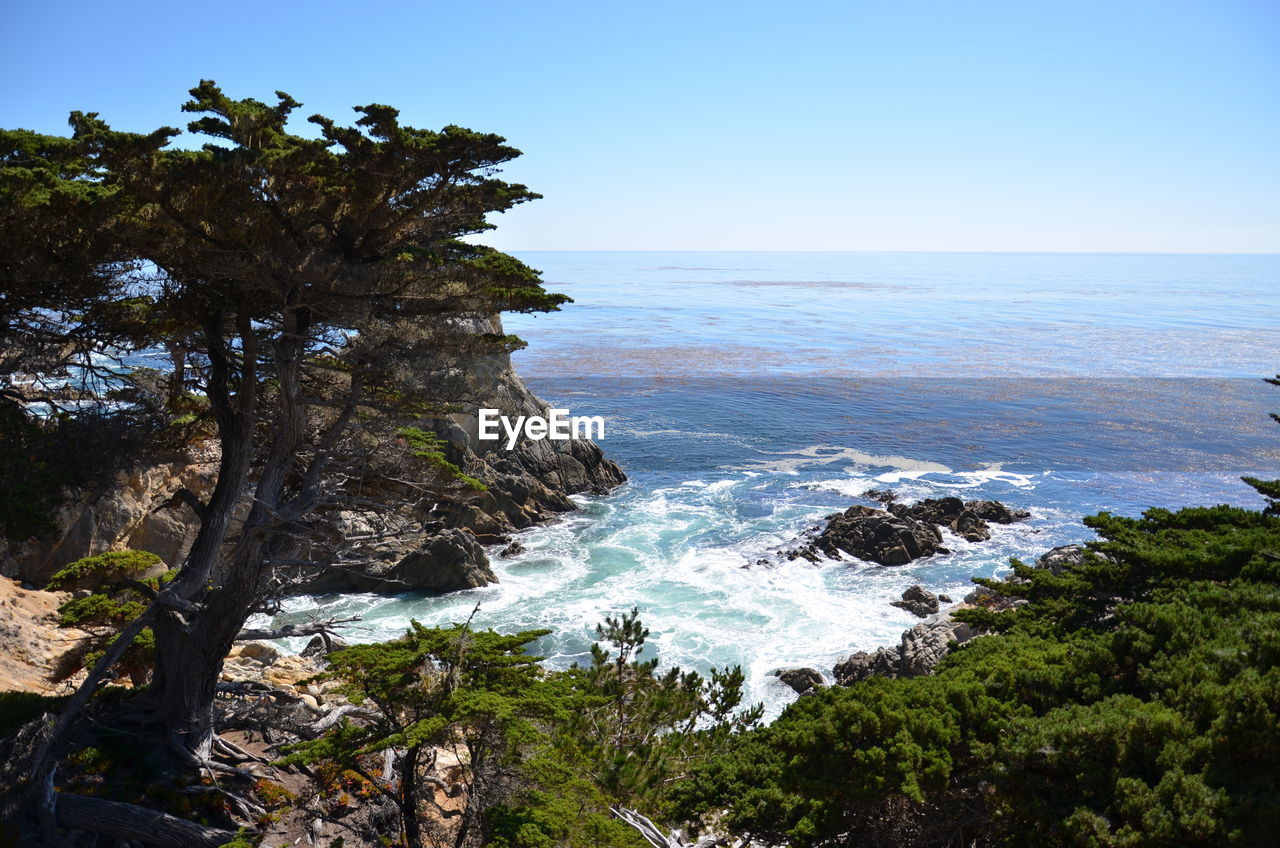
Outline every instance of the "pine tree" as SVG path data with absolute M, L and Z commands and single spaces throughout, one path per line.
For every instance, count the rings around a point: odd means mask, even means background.
M 97 375 L 76 404 L 96 400 L 152 412 L 172 422 L 195 416 L 219 448 L 216 485 L 205 500 L 186 490 L 178 495 L 199 521 L 198 533 L 174 576 L 107 650 L 67 709 L 34 768 L 42 817 L 51 818 L 56 745 L 102 675 L 143 631 L 154 631 L 156 663 L 151 685 L 130 707 L 132 720 L 161 729 L 174 751 L 194 766 L 207 759 L 212 740 L 214 691 L 223 659 L 246 618 L 263 604 L 273 568 L 296 545 L 317 543 L 316 516 L 386 469 L 419 471 L 416 497 L 475 487 L 411 434 L 422 418 L 452 411 L 459 399 L 447 376 L 471 356 L 516 350 L 524 343 L 500 330 L 496 314 L 555 310 L 569 298 L 544 291 L 537 272 L 507 254 L 463 240 L 492 227 L 486 217 L 538 197 L 526 187 L 497 178 L 498 168 L 519 154 L 500 137 L 449 125 L 436 132 L 402 125 L 394 108 L 376 104 L 359 107 L 354 125 L 312 115 L 318 138 L 290 132 L 286 124 L 299 102 L 280 92 L 274 104 L 227 97 L 214 82 L 202 81 L 182 108 L 199 116 L 187 128 L 210 142 L 193 151 L 169 146 L 179 131 L 166 127 L 145 135 L 117 132 L 94 113 L 72 113 L 70 139 L 8 131 L 0 155 L 0 399 L 31 425 L 30 397 L 12 389 L 24 376 Z M 160 381 L 118 366 L 124 353 L 145 348 L 165 350 L 172 362 Z

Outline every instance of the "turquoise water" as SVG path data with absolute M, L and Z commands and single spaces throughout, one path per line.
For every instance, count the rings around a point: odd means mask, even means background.
M 532 253 L 520 255 L 577 302 L 557 314 L 508 318 L 507 327 L 530 342 L 515 358 L 518 370 L 539 395 L 578 414 L 606 416 L 605 451 L 627 471 L 631 482 L 607 497 L 578 498 L 583 509 L 557 524 L 522 532 L 525 554 L 495 563 L 499 585 L 439 598 L 354 596 L 294 599 L 281 621 L 316 613 L 364 616 L 356 639 L 384 638 L 400 632 L 411 617 L 430 624 L 461 620 L 479 602 L 478 624 L 503 629 L 546 627 L 556 631 L 537 647 L 555 667 L 582 659 L 601 616 L 638 605 L 661 662 L 699 668 L 739 664 L 747 671 L 751 696 L 775 711 L 793 696 L 769 674 L 780 665 L 812 665 L 826 672 L 841 655 L 891 642 L 916 619 L 887 604 L 914 582 L 959 597 L 973 576 L 993 576 L 1014 556 L 1031 558 L 1051 546 L 1090 538 L 1078 518 L 1102 509 L 1133 515 L 1150 505 L 1259 501 L 1240 474 L 1280 475 L 1280 431 L 1265 414 L 1280 407 L 1280 393 L 1258 379 L 1280 369 L 1280 256 L 1234 256 L 728 253 Z M 1029 522 L 997 529 L 989 543 L 948 540 L 953 553 L 899 568 L 781 560 L 774 555 L 827 513 L 847 506 L 870 487 L 895 489 L 905 499 L 950 494 L 997 499 L 1031 510 Z

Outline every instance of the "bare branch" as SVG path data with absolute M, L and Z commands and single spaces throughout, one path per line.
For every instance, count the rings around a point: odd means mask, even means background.
M 350 617 L 298 625 L 289 624 L 280 628 L 270 629 L 256 629 L 250 628 L 241 630 L 235 637 L 235 641 L 271 640 L 285 638 L 315 635 L 334 635 L 334 629 L 336 625 L 361 621 L 361 617 Z

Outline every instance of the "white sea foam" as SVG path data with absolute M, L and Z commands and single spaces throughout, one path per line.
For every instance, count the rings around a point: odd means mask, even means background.
M 850 477 L 844 478 L 823 479 L 790 484 L 796 487 L 817 491 L 828 491 L 851 497 L 860 497 L 869 489 L 875 487 L 872 478 L 866 477 Z
M 828 445 L 813 445 L 800 450 L 779 452 L 760 451 L 764 454 L 778 457 L 777 459 L 753 460 L 731 469 L 764 473 L 797 475 L 804 469 L 836 463 L 848 463 L 857 468 L 887 468 L 886 474 L 899 474 L 903 477 L 917 477 L 927 473 L 950 474 L 952 469 L 940 463 L 893 455 L 875 455 L 853 448 Z
M 1026 488 L 1036 481 L 995 464 L 957 473 L 941 463 L 898 456 L 880 456 L 845 447 L 816 444 L 800 451 L 772 453 L 749 468 L 720 469 L 730 475 L 693 477 L 677 484 L 655 485 L 638 480 L 608 497 L 578 498 L 582 510 L 554 524 L 519 533 L 525 552 L 509 558 L 492 558 L 499 584 L 440 597 L 355 595 L 338 598 L 294 599 L 286 604 L 286 617 L 359 615 L 364 619 L 352 636 L 359 641 L 395 637 L 414 619 L 430 626 L 462 621 L 479 602 L 475 625 L 509 631 L 542 627 L 554 631 L 535 646 L 552 668 L 587 660 L 596 622 L 636 606 L 651 633 L 647 657 L 705 672 L 712 666 L 741 665 L 747 677 L 747 698 L 763 702 L 772 716 L 795 696 L 771 675 L 779 667 L 811 666 L 829 677 L 834 664 L 853 651 L 894 643 L 917 620 L 888 604 L 915 582 L 958 598 L 968 591 L 971 576 L 992 576 L 1007 568 L 1007 558 L 1046 548 L 1047 534 L 1071 526 L 1069 514 L 1038 508 L 1028 523 L 993 527 L 991 541 L 972 544 L 948 535 L 949 554 L 890 569 L 847 558 L 815 564 L 776 557 L 776 552 L 793 546 L 801 532 L 832 510 L 831 498 L 843 503 L 889 478 L 904 501 L 937 495 L 948 489 Z
M 1019 488 L 1035 488 L 1034 475 L 1017 473 L 1004 470 L 1003 463 L 991 463 L 984 468 L 976 471 L 956 472 L 953 476 L 960 478 L 960 482 L 952 482 L 938 481 L 937 485 L 949 488 L 976 488 L 991 482 L 1004 482 Z

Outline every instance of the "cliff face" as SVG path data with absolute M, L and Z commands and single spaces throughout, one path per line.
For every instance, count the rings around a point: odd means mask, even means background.
M 547 416 L 551 406 L 533 394 L 515 373 L 507 355 L 474 358 L 468 363 L 458 393 L 465 398 L 464 412 L 425 423 L 446 443 L 448 458 L 487 484 L 490 490 L 474 502 L 444 505 L 443 518 L 448 526 L 467 528 L 483 541 L 497 541 L 512 530 L 524 528 L 575 508 L 567 495 L 585 493 L 604 494 L 627 479 L 619 467 L 607 458 L 596 444 L 587 440 L 523 440 L 507 451 L 505 439 L 479 440 L 477 410 L 481 408 L 498 409 L 500 414 L 514 420 L 521 416 Z M 476 331 L 502 333 L 501 323 L 496 319 L 476 325 Z
M 544 522 L 576 508 L 569 496 L 582 493 L 603 494 L 626 480 L 624 473 L 591 441 L 523 441 L 507 451 L 504 442 L 478 440 L 477 408 L 495 408 L 508 417 L 546 415 L 549 405 L 534 395 L 513 371 L 508 355 L 473 357 L 446 375 L 460 412 L 444 418 L 424 420 L 419 426 L 435 431 L 446 446 L 446 457 L 489 487 L 485 493 L 458 496 L 427 508 L 415 506 L 389 510 L 339 509 L 323 516 L 329 544 L 293 552 L 296 559 L 309 563 L 285 570 L 277 588 L 284 593 L 363 591 L 447 591 L 495 582 L 483 545 L 503 543 L 510 532 Z M 0 575 L 41 585 L 60 568 L 76 559 L 114 549 L 131 548 L 157 553 L 172 567 L 181 561 L 197 530 L 191 510 L 174 502 L 173 494 L 184 486 L 203 496 L 213 488 L 217 465 L 217 453 L 204 446 L 188 457 L 171 457 L 120 474 L 108 490 L 79 496 L 59 511 L 56 534 L 17 545 L 0 542 Z M 476 332 L 503 332 L 497 317 L 473 324 Z M 441 376 L 424 367 L 424 380 Z
M 107 551 L 129 548 L 153 552 L 170 564 L 180 561 L 197 532 L 194 518 L 188 510 L 164 508 L 175 492 L 185 486 L 198 495 L 207 495 L 216 480 L 217 453 L 195 448 L 190 456 L 171 456 L 117 474 L 112 484 L 101 490 L 79 493 L 67 501 L 54 516 L 57 532 L 17 544 L 0 539 L 0 576 L 41 585 L 64 566 L 78 559 Z
M 511 532 L 545 522 L 576 508 L 570 494 L 604 494 L 627 480 L 624 474 L 592 441 L 523 440 L 507 451 L 504 440 L 479 440 L 477 410 L 489 407 L 510 418 L 547 415 L 550 405 L 534 395 L 516 374 L 507 355 L 485 355 L 442 366 L 422 365 L 422 379 L 447 386 L 460 411 L 445 417 L 425 419 L 418 425 L 435 433 L 445 447 L 446 458 L 489 487 L 484 493 L 463 495 L 436 503 L 427 515 L 343 512 L 342 520 L 359 529 L 346 535 L 349 541 L 383 536 L 379 544 L 357 546 L 357 562 L 319 569 L 298 569 L 289 577 L 297 582 L 287 590 L 297 593 L 368 591 L 392 593 L 416 590 L 438 592 L 481 586 L 496 581 L 483 546 L 506 543 Z M 470 332 L 503 334 L 502 322 L 495 317 L 470 324 Z

